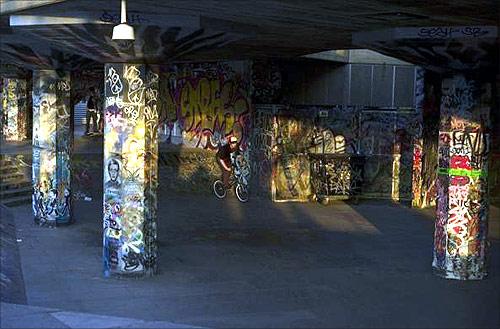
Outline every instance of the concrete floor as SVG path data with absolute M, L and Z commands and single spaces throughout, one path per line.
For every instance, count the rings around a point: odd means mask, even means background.
M 173 194 L 160 181 L 159 200 L 159 214 L 160 276 L 140 279 L 104 279 L 102 272 L 102 186 L 97 186 L 93 201 L 76 200 L 74 204 L 75 225 L 50 229 L 33 225 L 31 206 L 27 205 L 12 209 L 28 306 L 2 304 L 2 327 L 32 326 L 89 327 L 144 327 L 170 328 L 177 326 L 230 327 L 500 327 L 500 292 L 500 208 L 491 207 L 490 228 L 492 247 L 490 274 L 486 280 L 473 282 L 450 281 L 436 277 L 431 272 L 434 220 L 433 209 L 417 210 L 389 202 L 362 201 L 358 206 L 340 202 L 327 206 L 317 204 L 277 203 L 255 198 L 246 204 L 240 204 L 232 194 L 223 202 L 210 195 Z M 74 147 L 77 156 L 93 152 L 98 159 L 102 148 L 99 137 L 78 138 Z M 30 154 L 31 148 L 17 145 L 8 152 L 22 149 Z
M 20 254 L 28 305 L 68 311 L 208 327 L 499 327 L 499 239 L 493 239 L 491 272 L 488 279 L 477 282 L 460 282 L 441 279 L 431 274 L 433 219 L 432 212 L 413 210 L 399 205 L 379 202 L 364 202 L 355 206 L 340 202 L 326 207 L 316 204 L 275 204 L 262 200 L 252 200 L 247 204 L 239 204 L 234 197 L 221 201 L 210 196 L 172 195 L 163 190 L 159 210 L 160 276 L 141 279 L 104 279 L 102 273 L 102 245 L 100 201 L 76 201 L 74 212 L 76 221 L 74 225 L 53 229 L 39 228 L 32 223 L 30 206 L 14 208 Z M 493 221 L 498 222 L 499 211 L 495 208 Z

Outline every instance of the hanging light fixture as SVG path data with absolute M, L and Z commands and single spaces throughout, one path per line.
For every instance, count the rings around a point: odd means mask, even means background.
M 121 0 L 121 23 L 113 28 L 113 32 L 112 37 L 113 40 L 135 40 L 135 36 L 133 27 L 127 24 L 126 19 L 127 14 L 126 13 L 126 0 Z

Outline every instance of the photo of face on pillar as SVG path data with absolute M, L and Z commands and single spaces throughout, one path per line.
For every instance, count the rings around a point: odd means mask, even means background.
M 105 183 L 105 188 L 107 189 L 118 190 L 121 186 L 121 180 L 120 176 L 121 170 L 121 162 L 114 158 L 112 158 L 108 161 L 107 166 L 107 179 Z

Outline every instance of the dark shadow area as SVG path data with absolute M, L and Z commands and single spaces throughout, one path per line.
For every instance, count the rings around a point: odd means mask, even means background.
M 27 304 L 23 274 L 18 247 L 18 244 L 23 241 L 17 239 L 16 228 L 13 214 L 10 209 L 0 203 L 0 243 L 1 248 L 0 263 L 0 279 L 1 301 L 3 302 L 19 304 Z

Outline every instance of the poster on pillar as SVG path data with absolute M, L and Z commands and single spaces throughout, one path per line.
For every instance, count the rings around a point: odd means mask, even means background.
M 2 81 L 2 95 L 1 99 L 2 105 L 3 122 L 2 126 L 4 139 L 10 141 L 22 141 L 26 139 L 28 134 L 27 131 L 28 127 L 27 102 L 27 83 L 25 79 L 11 78 L 4 78 Z
M 487 183 L 489 144 L 489 87 L 459 76 L 443 80 L 442 91 L 441 120 L 438 149 L 437 210 L 437 219 L 435 225 L 433 267 L 437 275 L 447 278 L 464 280 L 482 279 L 486 274 L 488 203 Z
M 32 170 L 33 196 L 32 200 L 35 222 L 41 225 L 54 226 L 58 224 L 66 224 L 71 222 L 71 215 L 70 160 L 72 145 L 72 140 L 70 128 L 70 83 L 69 72 L 57 72 L 53 70 L 40 70 L 33 73 L 33 163 Z
M 156 192 L 158 184 L 158 138 L 157 134 L 158 116 L 157 106 L 159 75 L 149 66 L 133 64 L 106 64 L 105 69 L 105 116 L 104 139 L 104 181 L 103 216 L 104 270 L 105 276 L 117 274 L 123 275 L 132 274 L 153 274 L 157 268 L 156 226 L 157 208 Z

